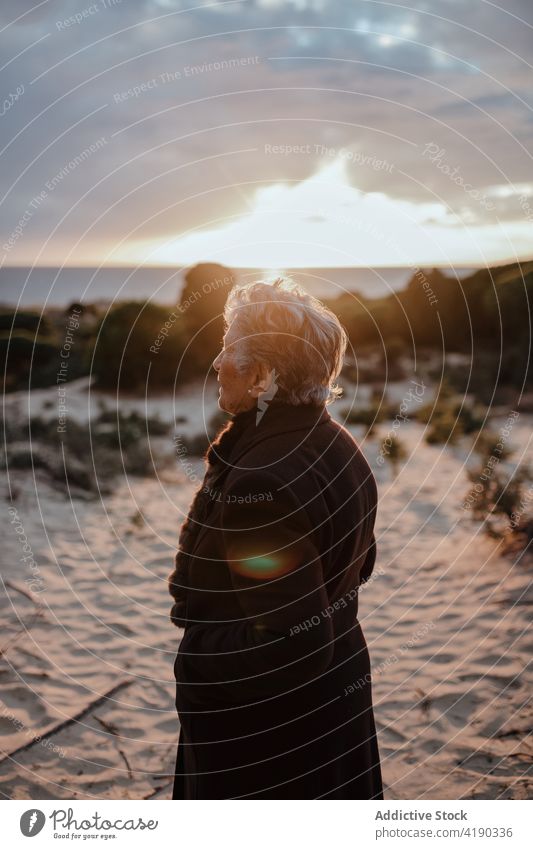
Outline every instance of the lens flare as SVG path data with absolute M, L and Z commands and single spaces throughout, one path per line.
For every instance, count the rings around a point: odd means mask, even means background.
M 243 554 L 241 551 L 241 556 L 237 559 L 236 553 L 230 562 L 231 569 L 244 577 L 260 579 L 268 579 L 278 577 L 284 574 L 294 567 L 296 560 L 295 556 L 289 556 L 285 553 L 270 555 L 255 553 Z

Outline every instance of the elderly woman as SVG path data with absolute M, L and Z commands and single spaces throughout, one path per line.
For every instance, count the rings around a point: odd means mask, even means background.
M 341 393 L 335 382 L 342 366 L 347 338 L 335 315 L 297 285 L 279 279 L 272 285 L 259 282 L 233 288 L 226 303 L 224 347 L 213 363 L 220 385 L 218 406 L 232 417 L 206 453 L 207 472 L 181 531 L 175 569 L 168 584 L 175 601 L 170 618 L 185 630 L 174 665 L 177 709 L 181 725 L 173 799 L 261 798 L 269 799 L 383 799 L 383 792 L 371 693 L 369 653 L 358 619 L 358 587 L 371 576 L 375 560 L 376 485 L 369 467 L 349 432 L 331 418 L 326 406 Z

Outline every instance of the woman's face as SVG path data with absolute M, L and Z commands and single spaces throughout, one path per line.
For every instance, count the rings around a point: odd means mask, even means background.
M 256 402 L 253 392 L 247 392 L 254 384 L 255 374 L 246 372 L 242 373 L 238 371 L 235 365 L 235 353 L 236 343 L 239 337 L 236 332 L 235 321 L 228 329 L 224 337 L 222 350 L 213 363 L 213 367 L 217 372 L 220 385 L 218 403 L 219 408 L 233 415 L 252 408 Z

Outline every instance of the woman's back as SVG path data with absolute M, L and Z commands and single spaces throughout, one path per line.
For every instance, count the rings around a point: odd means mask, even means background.
M 182 769 L 192 775 L 176 792 L 198 794 L 198 798 L 224 798 L 226 769 L 231 769 L 231 797 L 278 798 L 379 798 L 381 783 L 371 699 L 369 654 L 357 618 L 357 590 L 361 570 L 369 575 L 375 559 L 373 528 L 376 505 L 374 480 L 367 463 L 349 433 L 332 420 L 326 408 L 306 408 L 275 404 L 257 425 L 251 417 L 214 480 L 212 507 L 193 553 L 187 615 L 193 623 L 186 631 L 175 669 L 178 685 L 176 705 L 183 725 Z M 186 748 L 188 736 L 198 745 Z

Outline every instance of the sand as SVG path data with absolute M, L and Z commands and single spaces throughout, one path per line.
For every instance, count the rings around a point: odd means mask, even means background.
M 0 725 L 1 742 L 0 795 L 13 799 L 113 799 L 170 798 L 179 725 L 174 706 L 173 662 L 181 633 L 170 624 L 167 583 L 180 525 L 202 473 L 203 463 L 196 459 L 187 471 L 171 457 L 159 479 L 123 478 L 111 494 L 91 500 L 53 488 L 41 472 L 17 471 L 10 476 L 16 500 L 5 499 L 0 515 L 3 534 L 1 612 L 6 625 L 2 634 Z M 468 487 L 464 464 L 473 462 L 468 437 L 455 446 L 429 446 L 423 441 L 424 427 L 411 420 L 400 425 L 399 436 L 409 452 L 395 474 L 388 464 L 378 465 L 379 448 L 392 423 L 381 423 L 372 439 L 362 439 L 362 427 L 353 428 L 376 475 L 380 496 L 377 526 L 378 560 L 374 576 L 360 594 L 360 617 L 373 664 L 373 691 L 386 799 L 532 798 L 533 780 L 532 707 L 531 560 L 503 557 L 498 541 L 490 538 L 461 506 Z M 202 430 L 201 385 L 192 393 L 149 403 L 151 416 L 156 409 L 164 420 L 181 413 L 189 419 L 179 430 L 192 434 Z M 530 455 L 533 417 L 523 414 L 513 429 L 514 460 Z M 87 415 L 87 384 L 80 381 L 68 393 L 73 415 Z M 53 409 L 54 389 L 31 395 L 32 414 Z M 397 384 L 388 396 L 401 401 L 407 385 Z M 28 407 L 23 392 L 10 397 L 10 404 Z M 329 408 L 336 416 L 347 404 L 342 400 Z M 212 394 L 206 418 L 217 408 Z

